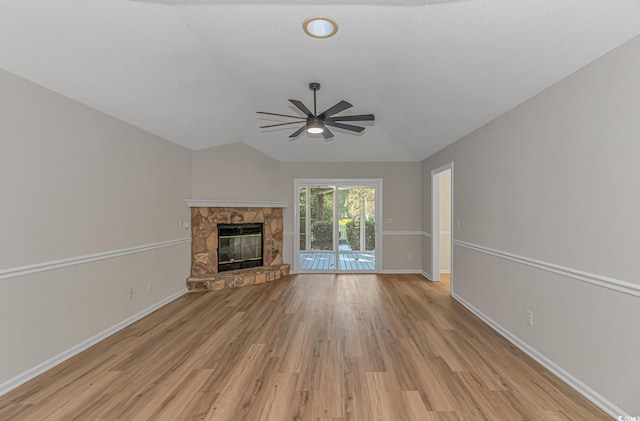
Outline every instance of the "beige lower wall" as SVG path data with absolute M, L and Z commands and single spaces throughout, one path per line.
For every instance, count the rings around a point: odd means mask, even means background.
M 387 235 L 383 236 L 383 271 L 387 272 L 398 271 L 409 271 L 417 273 L 421 272 L 421 235 Z M 411 260 L 409 257 L 411 254 Z
M 638 288 L 640 281 L 636 240 L 640 235 L 640 195 L 636 194 L 640 172 L 637 161 L 640 154 L 640 119 L 636 116 L 640 106 L 640 38 L 636 38 L 431 157 L 423 161 L 423 230 L 431 226 L 431 205 L 430 171 L 454 161 L 454 239 L 628 283 Z M 640 302 L 638 297 L 455 246 L 453 258 L 453 289 L 465 300 L 607 400 L 611 406 L 632 415 L 640 414 L 640 387 L 637 382 L 640 366 L 637 351 L 640 347 Z M 534 327 L 526 326 L 526 310 L 534 310 Z M 429 262 L 423 260 L 423 269 L 429 270 Z
M 454 287 L 455 292 L 503 327 L 580 381 L 600 394 L 627 413 L 632 415 L 640 413 L 640 387 L 638 383 L 638 350 L 640 346 L 639 324 L 640 312 L 639 298 L 525 265 L 462 247 L 455 246 L 456 261 Z M 526 324 L 526 309 L 533 312 L 534 326 L 529 328 Z
M 0 281 L 0 325 L 2 329 L 2 346 L 0 350 L 0 385 L 111 327 L 133 315 L 178 292 L 184 290 L 190 255 L 190 243 L 185 243 L 80 265 L 76 265 Z M 149 280 L 153 282 L 151 292 L 146 291 Z M 133 298 L 129 298 L 130 287 L 134 289 Z

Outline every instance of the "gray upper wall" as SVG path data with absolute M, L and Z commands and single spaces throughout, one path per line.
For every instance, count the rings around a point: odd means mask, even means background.
M 421 229 L 421 201 L 420 162 L 279 162 L 240 142 L 192 152 L 193 160 L 193 198 L 202 199 L 226 199 L 250 201 L 286 201 L 293 204 L 293 179 L 298 178 L 322 178 L 329 179 L 360 178 L 382 178 L 384 185 L 384 215 L 394 220 L 392 224 L 384 224 L 387 230 L 403 230 L 416 231 Z
M 457 239 L 525 256 L 640 284 L 640 266 L 636 265 L 637 255 L 636 239 L 640 236 L 640 197 L 637 193 L 640 176 L 640 117 L 640 37 L 629 42 L 431 157 L 423 161 L 423 229 L 430 232 L 430 170 L 449 162 L 455 162 L 455 218 L 460 221 L 460 229 L 454 233 Z
M 173 239 L 185 235 L 185 231 L 178 228 L 178 221 L 188 213 L 183 199 L 189 196 L 191 188 L 191 151 L 4 71 L 0 70 L 0 116 L 0 176 L 2 204 L 0 208 L 0 230 L 3 239 L 0 255 L 0 269 L 95 253 Z
M 241 142 L 237 142 L 220 146 L 192 152 L 192 197 L 199 199 L 225 199 L 247 201 L 276 201 L 279 197 L 279 163 L 268 156 Z

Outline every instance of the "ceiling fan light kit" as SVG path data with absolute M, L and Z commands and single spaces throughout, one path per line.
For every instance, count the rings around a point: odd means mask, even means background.
M 338 116 L 335 115 L 352 107 L 353 105 L 343 100 L 321 113 L 317 115 L 317 108 L 316 93 L 320 88 L 320 84 L 316 82 L 309 83 L 309 89 L 313 91 L 314 95 L 313 113 L 301 101 L 290 99 L 289 100 L 296 108 L 307 116 L 304 117 L 257 111 L 258 114 L 268 115 L 298 119 L 298 121 L 274 124 L 265 126 L 260 126 L 261 129 L 303 123 L 299 120 L 304 120 L 305 124 L 289 136 L 290 140 L 294 140 L 306 130 L 309 134 L 322 134 L 325 141 L 333 140 L 334 134 L 326 127 L 329 126 L 349 131 L 360 133 L 366 129 L 363 127 L 342 123 L 346 121 L 374 121 L 374 115 L 370 114 L 356 115 Z
M 322 123 L 319 119 L 315 118 L 306 123 L 306 128 L 308 133 L 313 134 L 319 134 L 324 132 L 324 127 Z

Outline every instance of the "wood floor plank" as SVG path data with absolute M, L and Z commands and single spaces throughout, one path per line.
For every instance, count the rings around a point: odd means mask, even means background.
M 259 410 L 260 413 L 259 418 L 253 418 L 262 421 L 277 421 L 290 419 L 294 419 L 297 405 L 295 405 L 296 399 L 299 399 L 299 393 L 296 389 L 299 374 L 277 373 L 273 379 L 266 392 L 266 397 L 264 407 Z
M 255 286 L 186 295 L 0 398 L 0 419 L 20 421 L 43 420 L 182 420 L 249 421 L 312 420 L 343 421 L 540 420 L 608 419 L 607 415 L 504 339 L 449 296 L 447 276 L 439 283 L 431 283 L 416 275 L 328 274 L 290 276 L 279 281 Z M 330 265 L 330 258 L 316 252 L 312 264 Z M 360 270 L 367 265 L 353 261 L 347 263 Z
M 255 368 L 265 356 L 265 349 L 264 344 L 252 344 L 242 359 L 226 380 L 225 384 L 215 402 L 205 417 L 204 420 L 214 420 L 218 419 L 227 420 L 237 419 L 241 409 L 243 393 L 249 387 L 254 379 L 252 375 Z
M 9 404 L 0 409 L 0 419 L 5 420 L 10 420 L 14 419 L 23 418 L 24 420 L 24 413 L 33 411 L 31 410 L 32 405 L 26 404 Z
M 430 413 L 426 408 L 419 392 L 417 391 L 403 391 L 402 394 L 404 404 L 407 409 L 408 419 L 411 421 L 439 421 L 439 416 L 435 413 Z

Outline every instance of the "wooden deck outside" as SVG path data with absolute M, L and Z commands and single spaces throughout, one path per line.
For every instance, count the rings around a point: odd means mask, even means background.
M 355 271 L 375 271 L 375 252 L 345 252 L 341 251 L 339 260 L 340 270 Z M 300 253 L 300 270 L 335 270 L 335 253 L 313 252 L 315 253 Z

